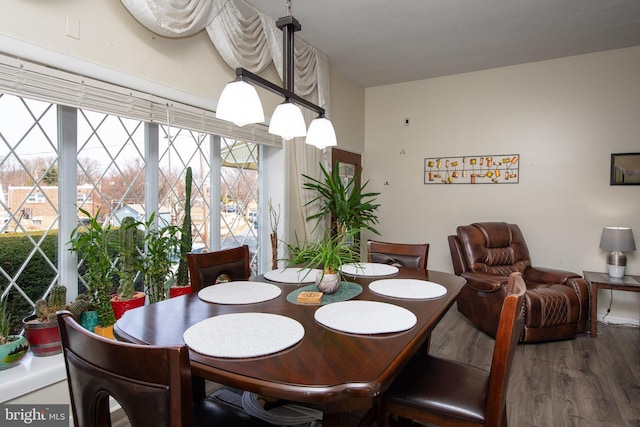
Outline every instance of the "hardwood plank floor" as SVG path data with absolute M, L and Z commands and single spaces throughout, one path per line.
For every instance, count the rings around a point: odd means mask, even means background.
M 634 327 L 607 325 L 598 323 L 599 334 L 595 339 L 586 334 L 571 340 L 546 343 L 519 345 L 516 350 L 507 399 L 508 405 L 508 425 L 517 427 L 540 426 L 567 427 L 571 426 L 588 427 L 593 426 L 640 427 L 640 329 Z M 478 330 L 458 312 L 455 304 L 432 334 L 430 353 L 489 369 L 493 350 L 494 340 Z M 114 426 L 125 427 L 129 425 L 121 414 L 114 414 Z M 358 420 L 354 416 L 354 426 Z
M 517 347 L 512 368 L 507 400 L 508 424 L 516 427 L 537 426 L 640 426 L 640 329 L 627 326 L 606 325 L 598 323 L 599 334 L 595 339 L 585 334 L 570 340 L 536 344 L 522 344 Z M 435 355 L 445 357 L 489 369 L 493 350 L 493 339 L 476 329 L 454 306 L 433 333 L 430 352 Z

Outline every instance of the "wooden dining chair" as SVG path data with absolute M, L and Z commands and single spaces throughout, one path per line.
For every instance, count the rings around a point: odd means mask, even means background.
M 367 242 L 367 256 L 368 262 L 377 263 L 389 264 L 397 266 L 402 266 L 414 268 L 426 269 L 429 248 L 429 244 L 415 244 L 393 243 L 369 240 Z
M 503 303 L 490 371 L 454 361 L 420 354 L 413 358 L 382 396 L 379 406 L 378 426 L 388 426 L 389 415 L 394 414 L 405 419 L 444 426 L 507 426 L 506 396 L 513 357 L 522 329 L 524 296 L 526 288 L 520 272 L 509 275 L 508 294 Z
M 104 338 L 90 332 L 77 323 L 69 311 L 59 311 L 57 315 L 64 355 L 74 423 L 75 427 L 104 427 L 111 426 L 109 398 L 113 398 L 120 404 L 132 427 L 152 426 L 156 427 L 205 426 L 266 426 L 266 423 L 230 405 L 208 399 L 192 400 L 191 373 L 187 346 L 162 347 L 130 344 Z
M 203 288 L 214 284 L 220 281 L 235 281 L 248 280 L 251 274 L 249 249 L 247 244 L 239 247 L 216 251 L 200 253 L 191 253 L 187 254 L 187 258 L 192 289 L 195 294 Z

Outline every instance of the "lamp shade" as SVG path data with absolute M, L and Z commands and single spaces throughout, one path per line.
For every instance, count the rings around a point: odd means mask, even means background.
M 216 117 L 223 120 L 230 121 L 239 126 L 243 126 L 252 123 L 259 123 L 264 121 L 264 114 L 261 102 L 254 86 L 240 80 L 230 82 L 226 85 L 219 99 L 216 112 Z
M 337 144 L 336 134 L 331 121 L 324 117 L 318 117 L 312 121 L 307 132 L 306 143 L 315 146 L 320 149 L 331 146 L 336 146 Z
M 600 248 L 604 250 L 611 251 L 630 252 L 636 250 L 632 229 L 627 227 L 604 227 L 602 233 L 600 244 Z
M 271 119 L 268 132 L 280 136 L 286 140 L 289 140 L 295 137 L 302 137 L 306 135 L 306 125 L 301 111 L 299 107 L 287 100 L 277 106 Z

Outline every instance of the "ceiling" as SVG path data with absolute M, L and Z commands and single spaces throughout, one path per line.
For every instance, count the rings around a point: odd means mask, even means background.
M 640 0 L 369 0 L 292 0 L 291 14 L 301 23 L 303 29 L 295 34 L 328 55 L 332 67 L 364 87 L 371 87 L 581 54 L 640 45 Z M 258 9 L 275 19 L 286 15 L 286 0 L 246 0 Z

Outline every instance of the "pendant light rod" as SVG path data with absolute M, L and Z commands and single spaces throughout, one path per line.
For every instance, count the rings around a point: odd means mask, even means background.
M 236 68 L 236 76 L 242 80 L 249 81 L 263 88 L 281 96 L 296 104 L 316 112 L 324 117 L 325 109 L 299 96 L 294 93 L 294 32 L 302 30 L 299 21 L 290 14 L 280 18 L 276 21 L 276 25 L 283 33 L 283 87 L 278 86 L 263 78 L 243 68 Z M 290 4 L 287 11 L 290 12 Z
M 288 98 L 291 102 L 316 112 L 321 115 L 325 115 L 325 109 L 295 94 L 294 92 L 278 86 L 271 82 L 243 68 L 236 68 L 236 76 L 241 80 L 250 82 L 271 92 L 281 96 L 286 99 Z

